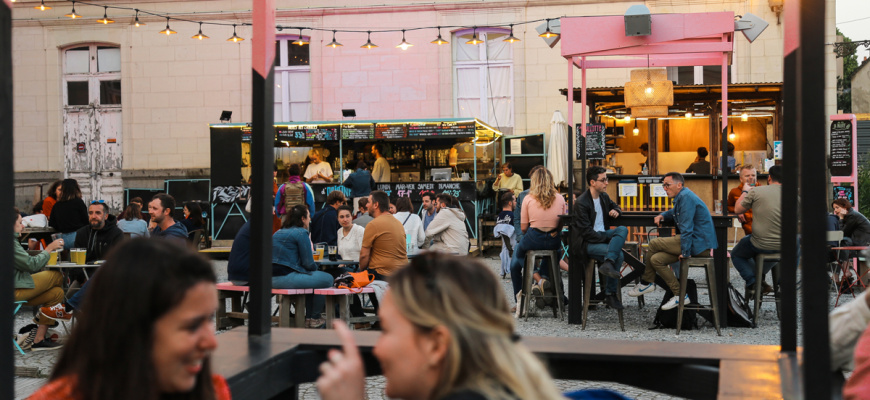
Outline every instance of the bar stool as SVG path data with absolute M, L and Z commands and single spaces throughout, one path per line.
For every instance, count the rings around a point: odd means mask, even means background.
M 641 243 L 632 241 L 628 241 L 624 243 L 623 250 L 636 257 L 640 260 L 643 260 L 643 257 L 641 253 Z M 645 299 L 643 295 L 637 297 L 638 305 L 639 308 L 643 308 L 645 305 Z M 628 263 L 624 263 L 623 267 L 620 270 L 621 276 L 626 268 L 630 268 L 635 269 L 632 265 Z M 639 278 L 634 280 L 634 285 L 639 284 Z
M 781 256 L 780 253 L 765 254 L 760 253 L 755 256 L 756 270 L 756 275 L 754 303 L 754 311 L 753 315 L 756 319 L 756 325 L 758 322 L 758 315 L 760 308 L 762 302 L 775 302 L 777 315 L 780 319 L 781 301 L 777 294 L 779 293 L 780 265 Z M 763 277 L 763 269 L 765 261 L 777 261 L 776 265 L 772 268 L 773 276 L 773 285 L 774 289 L 773 298 L 764 298 L 762 291 Z
M 565 308 L 562 299 L 561 273 L 559 269 L 559 258 L 557 250 L 531 250 L 526 252 L 523 279 L 523 298 L 519 310 L 521 316 L 524 312 L 526 320 L 528 320 L 532 285 L 535 262 L 539 259 L 549 258 L 549 263 L 551 283 L 554 289 L 556 300 L 556 304 L 553 308 L 554 317 L 563 319 Z M 543 296 L 546 298 L 551 298 L 554 296 Z
M 676 334 L 679 335 L 681 328 L 683 313 L 684 309 L 703 310 L 712 310 L 714 318 L 714 325 L 719 336 L 721 336 L 719 321 L 719 311 L 717 299 L 715 275 L 714 258 L 710 257 L 691 257 L 680 261 L 680 275 L 679 279 L 680 287 L 677 324 L 676 329 Z M 706 275 L 706 284 L 711 304 L 707 305 L 700 304 L 696 305 L 686 305 L 684 300 L 686 295 L 688 274 L 689 268 L 704 268 Z
M 582 317 L 582 325 L 581 330 L 585 330 L 592 288 L 595 277 L 594 273 L 596 269 L 600 264 L 597 260 L 590 258 L 586 265 L 584 284 L 584 299 Z M 623 314 L 623 310 L 617 310 L 621 330 L 625 332 Z M 622 287 L 619 283 L 616 295 L 621 303 L 622 297 Z

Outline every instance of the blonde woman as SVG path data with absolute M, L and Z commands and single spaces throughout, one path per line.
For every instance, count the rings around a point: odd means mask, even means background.
M 459 400 L 510 399 L 563 399 L 541 362 L 525 347 L 516 341 L 513 318 L 508 312 L 508 304 L 494 274 L 487 268 L 471 259 L 428 252 L 412 260 L 410 265 L 395 272 L 389 279 L 390 288 L 381 303 L 380 314 L 383 332 L 374 349 L 374 355 L 379 361 L 386 380 L 386 396 L 398 399 Z M 352 335 L 340 322 L 336 328 L 343 342 L 343 351 L 331 350 L 327 361 L 321 365 L 321 376 L 316 383 L 323 400 L 365 398 L 363 363 Z
M 303 178 L 308 183 L 328 183 L 332 181 L 333 171 L 329 163 L 325 161 L 321 149 L 317 148 L 313 148 L 309 151 L 308 155 L 310 162 L 305 171 Z
M 516 299 L 523 286 L 523 274 L 526 252 L 534 250 L 559 250 L 561 246 L 559 216 L 565 212 L 565 200 L 555 187 L 552 175 L 546 168 L 540 168 L 531 173 L 531 182 L 529 194 L 524 197 L 521 208 L 520 227 L 524 235 L 516 248 L 511 261 L 511 276 L 514 293 Z M 549 270 L 545 268 L 535 274 L 536 282 L 533 286 L 531 295 L 538 297 L 537 303 L 543 307 L 544 303 L 540 297 L 545 294 L 551 294 L 552 286 L 548 274 Z

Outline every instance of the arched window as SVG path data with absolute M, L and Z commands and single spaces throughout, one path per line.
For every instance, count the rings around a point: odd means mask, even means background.
M 456 31 L 453 35 L 454 73 L 454 116 L 459 117 L 475 117 L 508 133 L 512 132 L 514 123 L 513 80 L 513 56 L 511 44 L 503 41 L 509 34 L 509 30 L 501 28 L 479 28 Z M 476 45 L 468 44 L 475 32 L 482 43 Z

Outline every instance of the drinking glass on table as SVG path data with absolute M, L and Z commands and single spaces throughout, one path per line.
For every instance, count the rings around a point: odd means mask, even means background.
M 319 261 L 323 259 L 324 249 L 324 245 L 322 244 L 317 244 L 315 247 L 314 259 L 315 261 Z
M 336 261 L 337 246 L 333 245 L 329 245 L 328 248 L 329 259 L 332 261 Z

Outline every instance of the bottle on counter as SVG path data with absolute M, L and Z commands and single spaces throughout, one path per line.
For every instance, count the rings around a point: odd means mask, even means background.
M 648 169 L 646 164 L 644 164 L 642 170 L 641 174 L 644 175 L 648 175 Z

